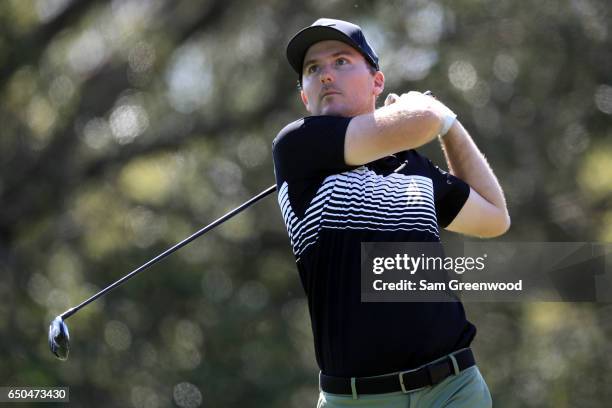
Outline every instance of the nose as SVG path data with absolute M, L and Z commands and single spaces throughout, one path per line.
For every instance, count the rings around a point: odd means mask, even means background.
M 320 75 L 320 79 L 321 83 L 325 84 L 328 83 L 333 82 L 334 79 L 332 74 L 331 69 L 326 66 L 322 67 L 321 66 Z

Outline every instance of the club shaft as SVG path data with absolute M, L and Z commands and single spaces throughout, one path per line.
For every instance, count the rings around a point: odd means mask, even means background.
M 105 294 L 111 290 L 119 286 L 140 272 L 163 259 L 174 252 L 198 238 L 205 233 L 222 223 L 236 215 L 256 202 L 277 190 L 276 185 L 273 185 L 268 188 L 241 205 L 237 207 L 213 222 L 199 230 L 190 236 L 168 249 L 158 255 L 120 279 L 108 286 L 80 304 L 65 311 L 59 316 L 64 320 L 72 315 L 82 308 Z

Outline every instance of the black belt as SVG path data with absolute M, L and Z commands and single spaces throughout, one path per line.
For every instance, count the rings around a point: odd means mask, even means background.
M 322 391 L 335 394 L 346 394 L 355 396 L 361 394 L 377 394 L 401 391 L 405 393 L 428 386 L 436 385 L 451 375 L 475 365 L 475 361 L 472 350 L 468 348 L 452 354 L 456 362 L 456 368 L 449 354 L 443 359 L 423 366 L 419 368 L 381 376 L 348 378 L 330 376 L 320 373 L 320 387 Z

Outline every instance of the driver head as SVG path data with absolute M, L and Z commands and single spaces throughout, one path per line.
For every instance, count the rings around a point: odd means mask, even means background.
M 69 338 L 69 334 L 67 326 L 61 317 L 59 315 L 50 323 L 48 340 L 51 351 L 55 356 L 61 360 L 66 360 L 68 356 L 70 347 Z

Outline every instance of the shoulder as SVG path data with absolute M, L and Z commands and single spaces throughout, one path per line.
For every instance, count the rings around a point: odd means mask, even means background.
M 352 118 L 348 117 L 328 116 L 323 115 L 319 116 L 307 116 L 290 123 L 283 127 L 274 139 L 272 144 L 273 148 L 280 144 L 290 139 L 300 139 L 303 137 L 322 136 L 339 135 L 344 136 L 348 124 Z
M 303 128 L 306 118 L 301 118 L 297 120 L 288 124 L 281 129 L 278 133 L 274 139 L 272 143 L 273 148 L 280 142 L 287 138 L 287 136 Z

